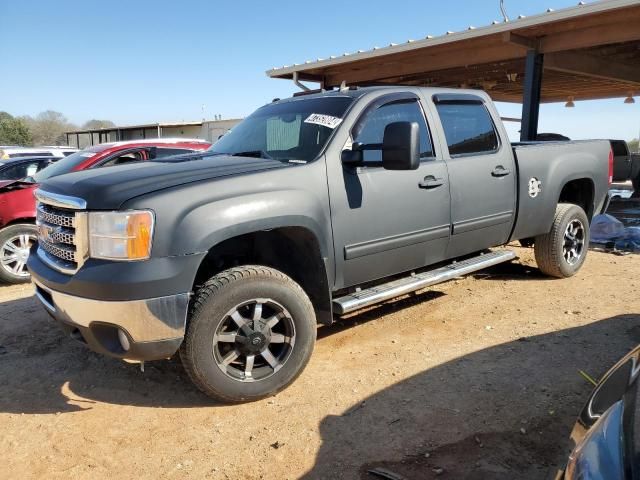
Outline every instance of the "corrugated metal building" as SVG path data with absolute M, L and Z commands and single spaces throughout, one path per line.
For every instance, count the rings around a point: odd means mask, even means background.
M 160 123 L 110 127 L 106 128 L 71 131 L 65 133 L 68 146 L 81 148 L 102 143 L 129 140 L 175 137 L 194 138 L 206 140 L 212 143 L 242 120 L 240 119 L 229 119 L 227 120 L 217 120 L 193 122 L 167 123 Z

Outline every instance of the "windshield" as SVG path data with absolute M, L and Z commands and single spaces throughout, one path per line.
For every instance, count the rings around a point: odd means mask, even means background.
M 263 106 L 227 133 L 208 150 L 213 153 L 243 156 L 251 156 L 281 160 L 295 160 L 310 161 L 315 159 L 324 147 L 334 130 L 341 122 L 347 109 L 353 102 L 353 98 L 344 96 L 300 99 Z
M 41 183 L 49 178 L 71 172 L 75 167 L 87 159 L 96 155 L 99 152 L 84 150 L 82 151 L 76 152 L 62 159 L 43 169 L 27 179 L 33 181 L 36 183 Z

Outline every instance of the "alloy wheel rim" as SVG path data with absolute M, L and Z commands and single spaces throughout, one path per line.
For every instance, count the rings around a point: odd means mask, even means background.
M 36 238 L 33 234 L 21 234 L 9 238 L 2 246 L 0 253 L 0 262 L 5 271 L 15 276 L 22 277 L 28 277 L 29 275 L 26 265 L 30 249 Z
M 581 258 L 584 253 L 586 232 L 584 226 L 580 220 L 575 219 L 570 221 L 565 230 L 563 241 L 563 256 L 566 262 L 570 265 L 575 265 Z
M 272 376 L 282 368 L 292 353 L 296 336 L 293 320 L 289 312 L 280 304 L 271 299 L 254 299 L 237 305 L 228 312 L 220 323 L 213 337 L 213 356 L 218 367 L 226 375 L 234 380 L 242 382 L 253 382 L 263 380 Z

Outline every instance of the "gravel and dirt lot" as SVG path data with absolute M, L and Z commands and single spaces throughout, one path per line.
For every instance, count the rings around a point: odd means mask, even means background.
M 217 479 L 372 478 L 368 470 L 379 466 L 410 479 L 436 478 L 552 478 L 568 452 L 570 427 L 592 387 L 578 370 L 598 378 L 621 356 L 640 342 L 640 257 L 591 252 L 580 274 L 564 281 L 544 278 L 533 265 L 532 250 L 514 247 L 521 259 L 360 313 L 329 327 L 319 327 L 317 348 L 307 369 L 291 387 L 275 397 L 250 404 L 227 406 L 214 404 L 191 386 L 178 361 L 148 363 L 143 374 L 137 366 L 93 354 L 62 334 L 33 299 L 31 286 L 0 287 L 0 479 L 58 478 Z

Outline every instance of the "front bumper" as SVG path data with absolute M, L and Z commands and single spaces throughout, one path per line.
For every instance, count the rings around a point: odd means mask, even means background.
M 184 334 L 190 293 L 183 293 L 139 300 L 119 301 L 108 301 L 85 298 L 55 291 L 34 280 L 37 297 L 51 317 L 55 319 L 70 336 L 85 343 L 96 352 L 119 358 L 135 360 L 155 360 L 169 357 L 175 353 L 181 344 Z

